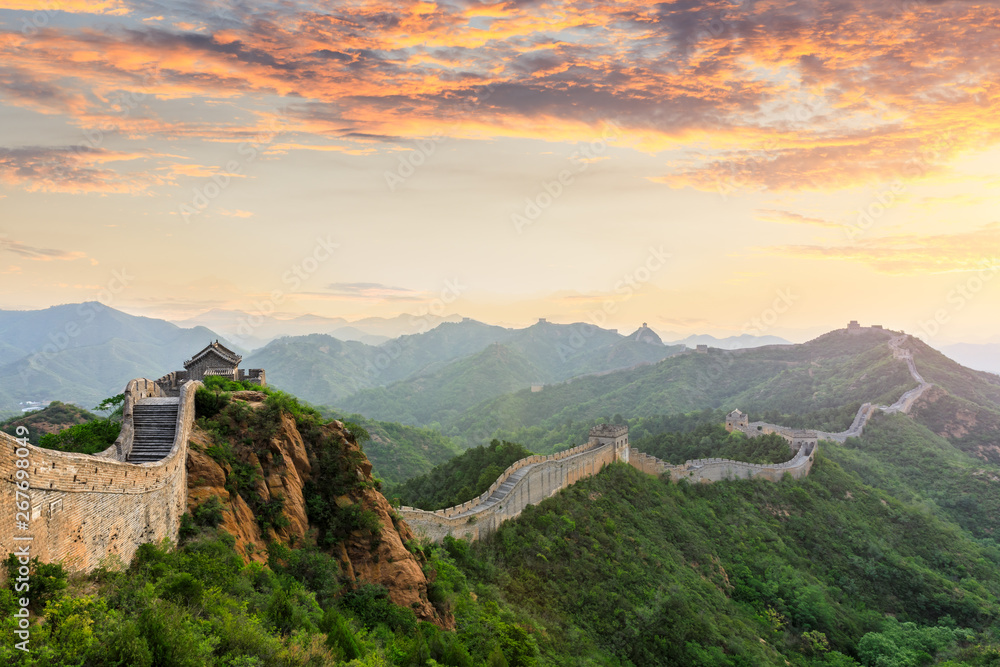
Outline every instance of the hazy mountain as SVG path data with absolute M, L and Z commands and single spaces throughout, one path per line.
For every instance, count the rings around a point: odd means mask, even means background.
M 343 341 L 355 341 L 362 342 L 366 344 L 376 346 L 391 340 L 391 338 L 384 336 L 365 333 L 361 330 L 352 326 L 344 326 L 333 330 L 327 333 Z
M 503 344 L 494 343 L 481 352 L 454 362 L 432 372 L 382 387 L 366 390 L 342 400 L 337 406 L 346 410 L 363 414 L 372 418 L 409 424 L 424 425 L 457 417 L 463 410 L 495 396 L 529 386 L 541 373 L 523 353 Z
M 450 325 L 442 325 L 432 332 L 400 342 L 399 360 L 385 370 L 399 372 L 407 364 L 413 364 L 418 360 L 428 360 L 424 370 L 408 378 L 380 388 L 364 390 L 339 402 L 338 407 L 377 418 L 413 424 L 426 424 L 450 420 L 479 401 L 532 385 L 559 382 L 575 376 L 595 374 L 657 362 L 683 348 L 663 346 L 651 331 L 641 329 L 629 337 L 587 324 L 555 324 L 542 321 L 526 329 L 512 330 L 466 321 Z M 480 353 L 464 357 L 446 365 L 429 361 L 429 355 L 441 345 L 454 352 L 457 348 L 452 342 L 490 339 L 499 339 Z M 392 343 L 381 347 L 392 349 Z
M 994 343 L 972 344 L 963 343 L 940 346 L 939 350 L 949 357 L 970 368 L 993 373 L 1000 374 L 1000 342 Z
M 204 326 L 218 332 L 245 349 L 250 350 L 261 347 L 271 340 L 283 336 L 298 336 L 316 333 L 324 333 L 347 324 L 347 320 L 340 318 L 329 318 L 313 315 L 305 315 L 296 317 L 280 314 L 265 317 L 261 315 L 238 310 L 212 309 L 191 318 L 175 322 L 181 327 Z
M 695 348 L 699 345 L 707 345 L 711 347 L 728 350 L 751 348 L 769 345 L 791 345 L 791 341 L 775 336 L 768 335 L 762 336 L 756 336 L 748 334 L 718 338 L 711 335 L 703 334 L 701 335 L 692 335 L 680 340 L 675 341 L 671 344 L 683 344 L 690 348 Z
M 0 411 L 13 414 L 20 402 L 58 400 L 77 403 L 88 409 L 107 396 L 120 393 L 129 380 L 138 377 L 157 378 L 169 371 L 181 368 L 184 361 L 220 335 L 203 327 L 185 329 L 164 320 L 129 315 L 94 301 L 33 311 L 0 311 L 0 338 L 3 342 L 0 372 L 5 381 L 0 388 Z
M 175 323 L 183 327 L 204 326 L 218 332 L 248 350 L 257 349 L 278 338 L 304 336 L 315 334 L 329 334 L 341 340 L 353 340 L 375 345 L 403 335 L 425 332 L 442 323 L 461 321 L 461 316 L 455 315 L 444 316 L 426 315 L 421 316 L 405 314 L 390 318 L 370 317 L 352 321 L 338 317 L 332 318 L 311 314 L 295 316 L 279 312 L 265 317 L 257 313 L 238 310 L 213 309 L 190 318 Z
M 330 405 L 359 390 L 379 384 L 374 365 L 377 354 L 377 348 L 354 341 L 343 341 L 326 334 L 279 338 L 245 357 L 244 365 L 249 368 L 262 368 L 266 370 L 268 384 L 290 392 L 312 403 Z
M 689 352 L 648 366 L 578 379 L 532 393 L 528 389 L 502 396 L 473 407 L 456 420 L 443 424 L 445 432 L 456 437 L 461 445 L 480 444 L 484 434 L 528 444 L 534 451 L 544 451 L 561 444 L 580 441 L 593 420 L 606 420 L 618 412 L 624 419 L 639 419 L 708 408 L 740 408 L 757 416 L 795 427 L 838 431 L 847 428 L 861 402 L 892 403 L 905 391 L 916 386 L 905 364 L 893 359 L 885 335 L 869 333 L 853 336 L 834 331 L 804 344 L 760 347 L 733 351 L 714 350 L 708 354 Z M 917 366 L 927 381 L 939 385 L 915 406 L 916 418 L 963 449 L 994 461 L 1000 459 L 1000 377 L 967 369 L 913 338 L 906 344 L 914 351 Z
M 350 326 L 370 335 L 383 336 L 389 338 L 398 338 L 399 336 L 424 333 L 445 322 L 461 322 L 464 318 L 456 314 L 441 316 L 429 314 L 420 315 L 402 314 L 391 318 L 377 317 L 370 317 L 350 322 Z

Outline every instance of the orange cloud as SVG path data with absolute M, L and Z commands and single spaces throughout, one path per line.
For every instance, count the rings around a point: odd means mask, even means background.
M 906 235 L 862 240 L 853 245 L 830 246 L 810 245 L 780 246 L 763 250 L 770 254 L 797 258 L 844 261 L 865 264 L 882 273 L 897 275 L 921 275 L 931 273 L 945 273 L 975 271 L 1000 271 L 1000 222 L 989 224 L 975 230 L 960 233 L 918 236 Z
M 523 137 L 556 141 L 589 141 L 602 120 L 612 119 L 623 128 L 621 144 L 649 152 L 675 154 L 653 181 L 706 190 L 823 190 L 897 178 L 920 178 L 942 172 L 956 156 L 1000 141 L 1000 61 L 993 57 L 1000 9 L 981 3 L 927 3 L 887 8 L 854 0 L 739 3 L 722 0 L 657 4 L 580 1 L 458 6 L 421 1 L 404 5 L 364 0 L 318 12 L 275 3 L 239 16 L 157 6 L 158 16 L 135 17 L 127 27 L 79 29 L 49 24 L 30 37 L 17 31 L 0 33 L 1 85 L 7 103 L 66 117 L 85 131 L 100 129 L 131 140 L 193 138 L 241 142 L 267 128 L 263 99 L 288 125 L 283 131 L 303 133 L 271 151 L 327 144 L 330 137 L 345 140 L 346 152 L 379 149 L 350 145 L 364 136 L 405 139 L 442 134 L 472 138 Z M 121 2 L 64 3 L 81 11 L 125 11 Z

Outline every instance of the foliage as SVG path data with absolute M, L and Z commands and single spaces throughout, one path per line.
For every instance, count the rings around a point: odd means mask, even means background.
M 125 395 L 121 394 L 102 401 L 95 410 L 113 410 L 106 418 L 96 418 L 72 426 L 57 433 L 49 433 L 41 436 L 38 441 L 38 446 L 49 449 L 86 454 L 95 454 L 106 449 L 115 443 L 121 431 L 120 417 Z
M 851 337 L 834 331 L 802 345 L 767 347 L 735 351 L 715 350 L 708 354 L 681 354 L 654 364 L 604 375 L 581 378 L 534 393 L 524 389 L 479 404 L 453 418 L 441 419 L 442 431 L 460 443 L 485 436 L 530 443 L 536 452 L 547 453 L 586 441 L 588 428 L 620 412 L 632 426 L 638 420 L 713 408 L 725 412 L 737 406 L 754 416 L 781 417 L 786 426 L 836 431 L 847 429 L 863 401 L 890 403 L 916 384 L 904 364 L 892 358 L 885 335 L 867 332 Z
M 108 412 L 107 418 L 121 418 L 124 406 L 125 398 L 124 393 L 104 399 L 93 410 L 100 412 Z
M 71 427 L 57 434 L 46 434 L 41 437 L 38 444 L 42 448 L 86 454 L 93 454 L 103 451 L 115 443 L 121 431 L 121 422 L 100 419 Z
M 366 455 L 373 465 L 374 473 L 390 484 L 398 484 L 410 478 L 427 473 L 434 467 L 456 456 L 460 452 L 453 442 L 436 430 L 406 425 L 396 422 L 386 422 L 369 419 L 359 414 L 345 415 L 334 411 L 326 410 L 323 415 L 349 423 L 356 424 L 368 433 L 368 438 L 362 438 Z
M 20 426 L 28 429 L 27 437 L 30 443 L 37 443 L 41 437 L 47 433 L 57 432 L 71 426 L 95 420 L 97 416 L 90 412 L 76 406 L 58 401 L 53 401 L 43 409 L 12 417 L 0 423 L 0 431 L 16 437 L 24 437 L 17 434 L 17 427 Z
M 775 433 L 751 438 L 740 432 L 729 433 L 721 423 L 705 423 L 688 432 L 666 432 L 632 441 L 632 446 L 637 450 L 654 456 L 672 464 L 680 464 L 688 460 L 713 457 L 764 464 L 785 462 L 793 457 L 787 440 Z
M 518 460 L 533 455 L 530 451 L 518 444 L 493 440 L 488 447 L 481 446 L 472 448 L 460 455 L 436 467 L 427 474 L 409 480 L 391 489 L 390 496 L 398 497 L 402 504 L 429 510 L 436 510 L 460 504 L 477 497 L 484 493 L 510 465 Z
M 27 581 L 31 610 L 40 611 L 48 601 L 52 599 L 67 587 L 67 574 L 61 563 L 43 563 L 36 557 L 31 557 L 26 566 L 28 570 Z M 25 566 L 14 553 L 9 553 L 4 562 L 4 566 L 6 570 L 8 587 L 15 590 L 14 582 L 23 583 L 23 577 L 19 569 Z

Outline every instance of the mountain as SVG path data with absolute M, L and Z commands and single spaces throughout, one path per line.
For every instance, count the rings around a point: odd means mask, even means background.
M 453 323 L 462 321 L 464 318 L 456 314 L 441 316 L 431 314 L 413 315 L 404 313 L 391 318 L 377 317 L 369 317 L 349 322 L 350 326 L 370 335 L 381 336 L 388 338 L 397 338 L 401 336 L 423 333 L 432 329 L 443 323 Z
M 758 336 L 744 334 L 722 338 L 717 338 L 711 335 L 704 334 L 702 335 L 692 335 L 680 340 L 675 341 L 671 344 L 683 344 L 690 348 L 695 348 L 699 345 L 707 345 L 711 347 L 728 350 L 740 349 L 772 345 L 790 345 L 791 342 L 779 337 L 770 335 Z
M 373 475 L 393 486 L 414 477 L 426 474 L 435 467 L 450 460 L 459 454 L 459 448 L 449 439 L 436 430 L 411 426 L 398 423 L 373 420 L 358 414 L 344 414 L 324 409 L 323 414 L 350 424 L 357 424 L 368 433 L 369 439 L 363 442 L 364 452 L 373 465 Z
M 248 355 L 243 362 L 247 368 L 265 368 L 268 383 L 295 394 L 312 403 L 330 405 L 355 392 L 378 384 L 375 363 L 377 356 L 377 348 L 353 341 L 342 341 L 327 334 L 313 334 L 306 336 L 279 338 Z
M 216 308 L 187 319 L 175 322 L 180 326 L 185 327 L 203 326 L 218 332 L 242 347 L 249 350 L 261 347 L 271 340 L 283 336 L 295 336 L 324 333 L 347 324 L 347 320 L 340 318 L 329 318 L 313 315 L 304 315 L 296 317 L 278 313 L 266 317 L 258 312 L 250 313 L 239 310 L 229 310 Z
M 459 315 L 439 316 L 429 314 L 420 316 L 405 314 L 390 318 L 370 317 L 352 321 L 339 317 L 332 318 L 311 314 L 292 316 L 286 313 L 274 313 L 265 316 L 258 312 L 249 312 L 238 310 L 212 309 L 198 315 L 175 323 L 185 327 L 204 326 L 218 332 L 245 349 L 257 349 L 278 338 L 305 336 L 316 334 L 330 334 L 342 340 L 355 340 L 374 345 L 404 335 L 424 332 L 444 322 L 456 322 L 462 319 Z
M 193 427 L 187 467 L 188 502 L 177 546 L 144 544 L 131 563 L 69 578 L 60 568 L 35 566 L 30 646 L 47 664 L 208 665 L 579 665 L 583 667 L 690 665 L 729 667 L 993 666 L 1000 655 L 1000 542 L 1000 466 L 975 458 L 904 413 L 875 415 L 862 437 L 819 446 L 809 477 L 799 480 L 732 480 L 706 484 L 674 483 L 616 462 L 527 508 L 479 542 L 448 538 L 437 544 L 421 541 L 380 492 L 354 423 L 327 422 L 288 396 L 273 395 L 263 410 L 234 399 Z M 885 348 L 886 336 L 831 333 L 801 346 L 681 355 L 652 366 L 545 388 L 540 395 L 577 384 L 671 367 L 675 383 L 685 383 L 686 364 L 698 364 L 713 387 L 689 386 L 697 412 L 675 420 L 683 429 L 720 424 L 711 403 L 721 394 L 768 402 L 757 390 L 766 383 L 782 410 L 811 409 L 798 417 L 818 416 L 861 393 L 900 390 L 893 368 L 907 365 Z M 988 374 L 973 372 L 912 340 L 905 344 L 921 374 L 963 408 L 1000 409 Z M 498 447 L 465 456 L 421 479 L 421 493 L 475 494 L 485 473 L 510 461 Z M 22 664 L 9 622 L 0 645 L 1 664 Z M 0 585 L 0 601 L 16 609 L 10 582 Z M 494 345 L 481 353 L 513 354 L 507 345 Z M 662 394 L 679 404 L 679 393 Z
M 679 347 L 667 347 L 647 334 L 624 337 L 615 332 L 581 323 L 565 325 L 542 322 L 516 331 L 471 322 L 443 325 L 419 339 L 401 340 L 397 359 L 386 370 L 385 376 L 416 365 L 417 360 L 429 360 L 431 352 L 457 337 L 468 345 L 470 340 L 501 339 L 485 350 L 443 366 L 438 363 L 429 363 L 421 373 L 383 387 L 363 390 L 340 401 L 337 407 L 379 419 L 422 425 L 447 422 L 456 418 L 464 411 L 481 401 L 534 385 L 561 382 L 569 378 L 584 375 L 599 375 L 618 369 L 653 363 L 679 351 Z M 448 349 L 454 352 L 461 348 L 448 344 Z M 388 343 L 383 349 L 392 349 Z
M 157 378 L 169 371 L 181 368 L 182 362 L 219 336 L 205 327 L 185 329 L 163 320 L 129 315 L 96 302 L 64 305 L 36 311 L 0 311 L 0 339 L 4 342 L 0 375 L 6 379 L 0 389 L 0 413 L 14 413 L 20 402 L 60 400 L 90 407 L 107 397 L 121 392 L 127 382 L 136 377 Z
M 343 341 L 355 341 L 362 342 L 369 345 L 376 346 L 389 341 L 391 338 L 385 336 L 369 334 L 353 326 L 343 326 L 327 333 Z
M 341 401 L 338 406 L 347 411 L 360 413 L 376 419 L 423 425 L 454 418 L 470 407 L 498 395 L 526 387 L 541 373 L 523 353 L 496 342 L 479 353 L 452 363 L 439 369 L 388 386 L 362 391 Z
M 21 437 L 17 432 L 18 426 L 28 429 L 27 437 L 31 443 L 38 443 L 40 436 L 52 433 L 57 433 L 72 426 L 88 422 L 97 419 L 96 415 L 84 409 L 57 401 L 53 401 L 43 409 L 31 412 L 21 416 L 16 416 L 0 423 L 0 430 L 16 437 Z
M 535 392 L 524 390 L 475 406 L 457 419 L 441 425 L 446 433 L 464 442 L 467 432 L 521 442 L 531 430 L 533 439 L 524 443 L 540 453 L 559 445 L 584 439 L 589 425 L 618 413 L 625 419 L 645 418 L 706 408 L 737 407 L 789 426 L 838 431 L 848 428 L 861 402 L 893 403 L 903 392 L 916 386 L 905 364 L 893 359 L 888 334 L 871 331 L 852 336 L 840 329 L 800 345 L 769 346 L 729 351 L 715 349 L 706 354 L 690 351 L 650 365 L 577 379 Z
M 972 344 L 960 343 L 939 347 L 940 351 L 952 359 L 966 366 L 977 370 L 1000 374 L 1000 343 L 992 343 Z

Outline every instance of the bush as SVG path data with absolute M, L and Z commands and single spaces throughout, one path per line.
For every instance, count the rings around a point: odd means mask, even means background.
M 397 606 L 389 598 L 388 591 L 382 586 L 375 584 L 363 584 L 356 589 L 345 594 L 341 599 L 341 604 L 355 615 L 366 628 L 373 629 L 382 623 L 394 630 L 400 630 L 406 632 L 412 632 L 416 627 L 416 616 L 412 610 Z
M 220 499 L 217 495 L 213 495 L 193 510 L 192 514 L 194 522 L 199 526 L 216 527 L 222 522 L 224 508 Z
M 94 454 L 103 451 L 115 443 L 121 431 L 121 423 L 117 421 L 100 419 L 81 424 L 75 425 L 59 433 L 43 435 L 39 440 L 39 446 L 43 448 L 75 453 Z
M 38 556 L 30 559 L 28 566 L 30 581 L 30 608 L 38 614 L 46 603 L 55 598 L 58 593 L 67 588 L 67 574 L 61 563 L 43 563 L 39 561 Z M 15 554 L 10 553 L 4 563 L 7 573 L 8 586 L 12 588 L 15 581 L 19 575 L 21 564 Z
M 205 388 L 199 388 L 196 392 L 194 404 L 196 418 L 202 418 L 211 419 L 229 405 L 230 401 L 230 395 L 226 393 L 221 393 Z

